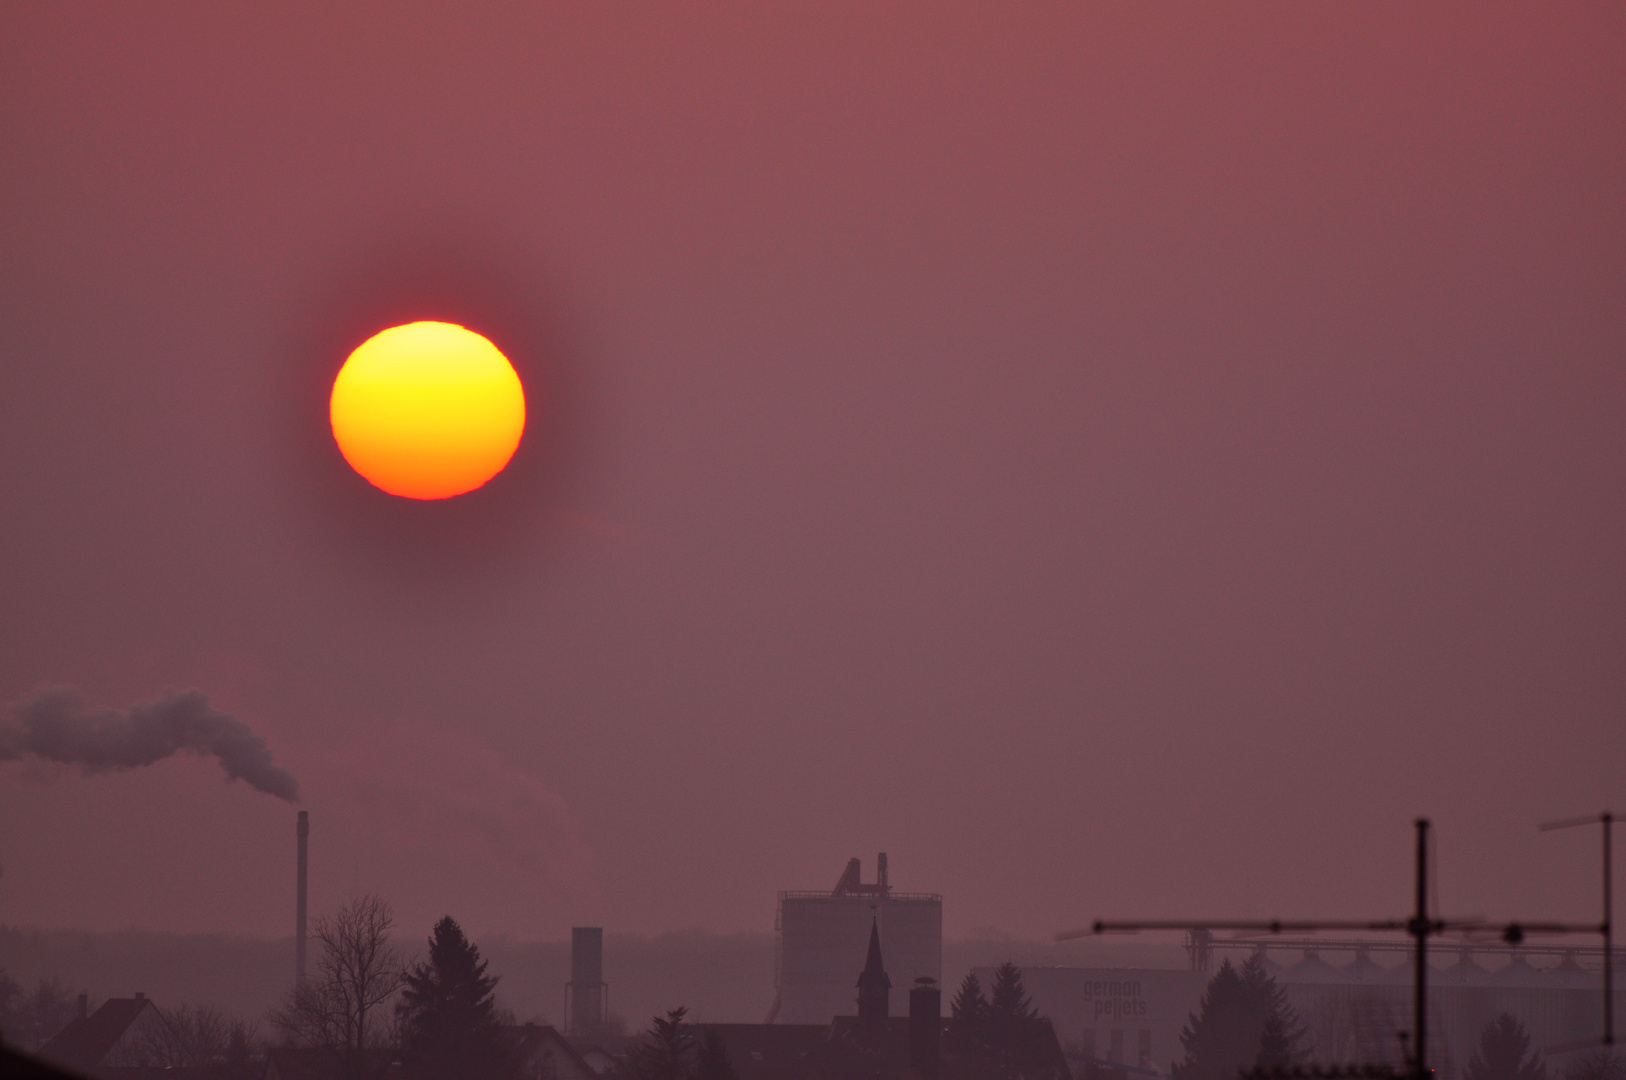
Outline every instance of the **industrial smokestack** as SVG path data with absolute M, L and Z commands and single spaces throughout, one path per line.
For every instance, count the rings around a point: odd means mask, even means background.
M 308 811 L 298 811 L 297 828 L 296 920 L 295 947 L 295 972 L 296 984 L 303 984 L 306 978 L 307 930 L 307 874 L 309 826 Z
M 608 987 L 603 980 L 602 954 L 603 930 L 598 927 L 577 927 L 572 929 L 572 977 L 568 988 L 567 1007 L 567 1034 L 580 1036 L 597 1034 L 602 1028 Z

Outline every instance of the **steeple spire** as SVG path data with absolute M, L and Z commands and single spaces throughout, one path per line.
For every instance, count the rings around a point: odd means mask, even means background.
M 865 966 L 857 981 L 858 995 L 858 1015 L 861 1027 L 869 1027 L 878 1023 L 883 1025 L 889 1016 L 889 995 L 891 983 L 883 964 L 878 927 L 878 919 L 872 918 L 872 927 Z

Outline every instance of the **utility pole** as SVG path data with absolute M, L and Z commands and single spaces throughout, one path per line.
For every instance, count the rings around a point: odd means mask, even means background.
M 1609 858 L 1606 839 L 1605 855 L 1605 919 L 1601 927 L 1593 924 L 1521 923 L 1494 924 L 1480 920 L 1448 921 L 1428 915 L 1428 839 L 1431 822 L 1421 817 L 1416 822 L 1415 913 L 1410 919 L 1331 921 L 1178 920 L 1130 922 L 1097 920 L 1088 928 L 1056 933 L 1056 942 L 1105 933 L 1168 930 L 1199 931 L 1227 930 L 1235 932 L 1280 934 L 1294 932 L 1342 931 L 1404 932 L 1414 939 L 1413 1031 L 1401 1035 L 1411 1040 L 1407 1064 L 1416 1080 L 1428 1080 L 1432 1073 L 1427 1064 L 1427 939 L 1449 932 L 1468 934 L 1496 931 L 1509 946 L 1521 943 L 1527 934 L 1603 933 L 1605 937 L 1605 1044 L 1612 1042 L 1608 939 Z M 1609 815 L 1556 823 L 1542 828 L 1560 828 L 1602 820 L 1608 837 Z
M 1427 845 L 1429 821 L 1420 817 L 1415 823 L 1416 833 L 1416 904 L 1415 915 L 1408 928 L 1416 942 L 1414 980 L 1414 1013 L 1413 1030 L 1415 1042 L 1415 1071 L 1420 1078 L 1427 1075 L 1426 1039 L 1427 1029 L 1426 990 L 1428 968 L 1426 961 L 1427 941 L 1431 927 L 1427 911 Z

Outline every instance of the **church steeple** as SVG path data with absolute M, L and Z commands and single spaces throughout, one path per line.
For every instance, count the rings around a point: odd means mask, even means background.
M 865 967 L 857 980 L 858 996 L 858 1015 L 861 1027 L 870 1027 L 878 1024 L 883 1025 L 889 1016 L 889 997 L 891 982 L 884 969 L 878 929 L 878 920 L 872 918 L 872 928 Z

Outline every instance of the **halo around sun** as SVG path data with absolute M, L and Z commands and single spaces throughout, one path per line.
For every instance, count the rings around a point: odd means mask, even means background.
M 523 385 L 508 360 L 486 337 L 455 324 L 427 321 L 393 327 L 374 335 L 351 353 L 334 381 L 330 402 L 330 418 L 336 443 L 347 462 L 375 487 L 394 495 L 423 500 L 444 499 L 476 489 L 502 471 L 518 447 L 526 422 Z

